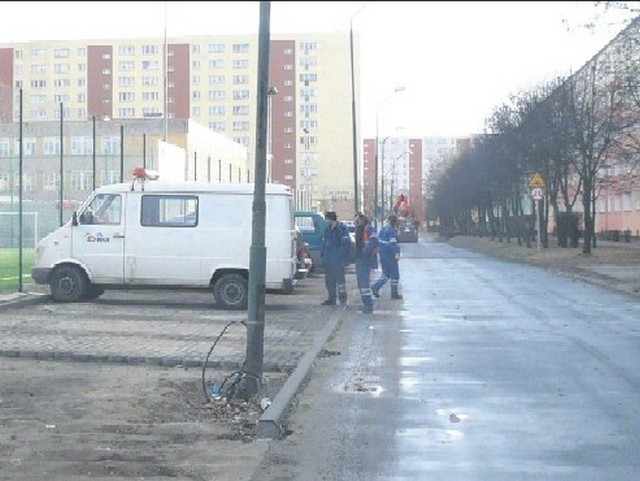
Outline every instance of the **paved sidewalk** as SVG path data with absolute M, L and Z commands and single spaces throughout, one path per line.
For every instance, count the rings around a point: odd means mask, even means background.
M 271 442 L 286 432 L 285 417 L 299 389 L 305 382 L 327 339 L 335 333 L 342 321 L 361 317 L 353 272 L 347 274 L 351 306 L 320 306 L 325 297 L 324 276 L 319 273 L 300 281 L 292 295 L 266 294 L 263 372 L 271 405 L 261 413 L 249 405 L 204 403 L 202 366 L 209 351 L 207 379 L 242 369 L 247 353 L 246 313 L 215 309 L 209 293 L 156 291 L 108 291 L 96 301 L 68 304 L 55 303 L 42 291 L 0 296 L 0 441 L 4 459 L 0 459 L 0 480 L 90 481 L 100 479 L 161 481 L 165 479 L 239 481 L 250 479 Z

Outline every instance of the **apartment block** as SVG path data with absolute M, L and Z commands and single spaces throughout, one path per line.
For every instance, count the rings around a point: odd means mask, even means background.
M 147 38 L 71 41 L 43 41 L 0 45 L 0 122 L 18 122 L 21 114 L 24 122 L 54 122 L 61 118 L 70 122 L 91 122 L 93 118 L 116 121 L 189 119 L 247 149 L 247 169 L 252 171 L 255 164 L 257 121 L 262 117 L 257 111 L 258 59 L 258 35 L 226 35 L 170 38 Z M 313 210 L 336 210 L 344 216 L 352 216 L 354 192 L 353 181 L 350 44 L 348 32 L 310 34 L 272 35 L 270 43 L 267 158 L 267 176 L 270 181 L 290 185 Z M 359 77 L 356 64 L 356 86 Z

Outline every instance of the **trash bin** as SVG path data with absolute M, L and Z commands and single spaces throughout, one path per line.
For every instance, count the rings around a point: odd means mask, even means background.
M 631 240 L 631 232 L 628 228 L 627 230 L 625 230 L 623 234 L 625 243 L 629 243 Z

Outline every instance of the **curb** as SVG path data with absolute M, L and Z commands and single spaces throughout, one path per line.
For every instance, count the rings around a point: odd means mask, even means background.
M 16 308 L 25 305 L 29 305 L 38 303 L 44 301 L 48 296 L 47 294 L 33 293 L 10 293 L 12 294 L 0 295 L 0 311 L 5 310 L 11 308 Z
M 327 341 L 335 331 L 342 320 L 348 307 L 342 307 L 336 314 L 332 315 L 324 328 L 317 337 L 312 348 L 303 356 L 292 373 L 281 388 L 272 402 L 259 419 L 257 426 L 257 434 L 258 438 L 262 438 L 281 439 L 286 430 L 283 421 L 286 413 L 293 400 L 298 393 L 301 385 L 305 382 L 311 371 L 313 364 Z

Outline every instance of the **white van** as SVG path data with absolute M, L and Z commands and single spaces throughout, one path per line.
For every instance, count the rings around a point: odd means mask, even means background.
M 96 189 L 67 223 L 38 242 L 32 277 L 37 284 L 49 284 L 53 300 L 60 302 L 73 302 L 97 298 L 107 289 L 126 288 L 195 288 L 210 289 L 217 305 L 226 309 L 246 310 L 248 303 L 248 282 L 252 236 L 254 184 L 212 184 L 201 182 L 170 182 L 154 180 L 137 180 L 132 183 L 113 184 Z M 266 184 L 265 189 L 266 215 L 265 239 L 266 255 L 265 288 L 289 293 L 293 290 L 296 267 L 295 226 L 293 216 L 293 196 L 289 186 Z

